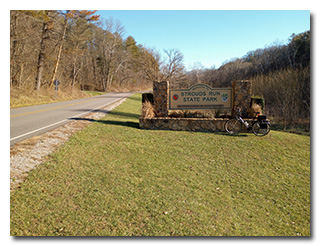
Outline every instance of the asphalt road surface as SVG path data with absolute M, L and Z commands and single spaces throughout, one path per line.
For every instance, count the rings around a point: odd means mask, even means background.
M 39 135 L 65 124 L 71 121 L 71 118 L 82 116 L 91 112 L 107 106 L 123 98 L 131 95 L 133 93 L 127 92 L 129 93 L 110 93 L 94 97 L 54 103 L 33 106 L 13 109 L 10 110 L 10 146 L 12 146 L 16 143 L 33 136 Z

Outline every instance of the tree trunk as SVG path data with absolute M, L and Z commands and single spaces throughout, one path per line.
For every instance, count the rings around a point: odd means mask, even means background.
M 11 80 L 10 78 L 11 84 L 10 82 L 11 87 L 16 87 L 18 86 L 17 77 L 17 62 L 16 58 L 17 48 L 17 24 L 17 15 L 14 10 L 10 12 L 12 21 L 10 24 L 11 24 L 11 37 L 10 37 L 12 40 L 11 52 L 10 59 L 11 57 L 10 66 L 10 70 Z
M 60 40 L 60 44 L 59 51 L 57 57 L 57 59 L 53 74 L 50 85 L 50 89 L 52 87 L 57 73 L 58 68 L 61 55 L 62 48 L 63 46 L 63 42 L 65 35 L 67 27 L 67 19 L 65 16 L 65 19 L 63 33 Z
M 72 84 L 71 85 L 73 89 L 76 81 L 76 78 L 81 69 L 80 68 L 77 70 L 76 71 L 75 66 L 73 70 L 73 75 Z
M 43 68 L 45 57 L 45 40 L 48 39 L 48 22 L 44 22 L 43 25 L 41 38 L 40 45 L 40 50 L 38 60 L 36 78 L 35 87 L 34 89 L 39 91 L 41 86 L 42 78 Z
M 24 69 L 24 63 L 22 63 L 21 66 L 19 80 L 18 87 L 19 89 L 22 84 L 22 77 Z
M 104 91 L 104 92 L 108 92 L 107 91 L 109 87 L 110 73 L 110 69 L 109 64 L 107 68 L 106 67 L 107 71 L 105 73 L 104 77 L 105 76 L 103 87 Z
M 77 71 L 76 65 L 78 57 L 77 53 L 78 49 L 78 43 L 75 48 L 75 52 L 73 54 L 73 61 L 72 76 L 72 80 L 71 85 L 73 89 L 74 86 L 76 81 L 76 77 L 79 71 L 80 71 L 80 67 Z

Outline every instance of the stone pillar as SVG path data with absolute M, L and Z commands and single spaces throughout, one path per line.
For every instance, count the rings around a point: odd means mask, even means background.
M 253 82 L 245 80 L 247 81 L 236 81 L 232 82 L 233 94 L 233 102 L 232 115 L 234 115 L 236 111 L 237 108 L 240 108 L 242 114 L 245 118 L 248 114 L 250 112 L 246 110 L 250 109 L 250 106 L 251 102 L 252 90 L 252 83 Z
M 164 81 L 162 82 L 153 82 L 153 90 L 154 102 L 154 106 L 155 116 L 158 117 L 167 117 L 168 115 L 168 101 L 169 87 L 169 83 L 168 81 Z

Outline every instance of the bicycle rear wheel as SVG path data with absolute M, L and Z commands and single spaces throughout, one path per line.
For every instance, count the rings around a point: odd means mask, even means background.
M 267 122 L 263 123 L 265 122 L 255 122 L 252 127 L 252 129 L 253 133 L 257 136 L 263 136 L 267 135 L 270 131 L 270 124 Z
M 242 127 L 242 123 L 239 121 L 235 119 L 231 119 L 227 121 L 226 121 L 225 125 L 225 129 L 228 133 L 233 134 L 237 134 L 241 131 Z

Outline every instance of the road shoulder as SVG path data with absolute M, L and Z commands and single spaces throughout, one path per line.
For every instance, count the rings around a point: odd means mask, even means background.
M 55 151 L 64 143 L 76 132 L 83 129 L 91 121 L 85 120 L 75 120 L 62 126 L 38 136 L 34 136 L 16 144 L 10 148 L 10 188 L 11 190 L 18 186 L 28 176 L 28 172 L 43 162 L 49 154 Z M 112 110 L 122 103 L 126 100 L 126 97 L 116 102 L 103 108 L 102 107 L 103 111 L 95 112 L 88 114 L 84 119 L 100 119 L 106 115 L 105 111 L 107 112 Z

